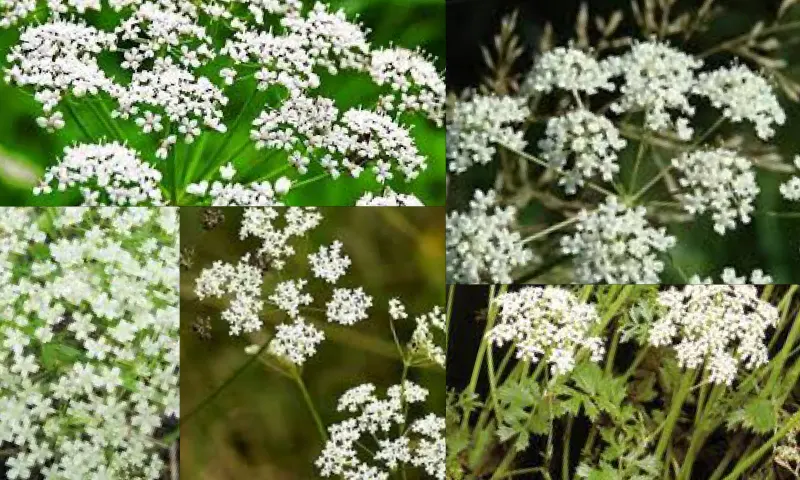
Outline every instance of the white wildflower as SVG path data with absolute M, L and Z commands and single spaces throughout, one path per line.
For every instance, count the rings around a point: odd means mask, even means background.
M 699 285 L 659 292 L 658 303 L 665 310 L 652 326 L 649 341 L 653 346 L 672 346 L 675 350 L 680 367 L 693 369 L 704 367 L 709 373 L 709 379 L 712 383 L 731 385 L 740 367 L 752 370 L 768 362 L 768 352 L 765 342 L 767 328 L 776 326 L 778 319 L 778 309 L 760 298 L 755 286 Z
M 347 268 L 351 265 L 351 261 L 349 257 L 341 252 L 343 245 L 340 241 L 335 241 L 329 246 L 321 246 L 318 252 L 310 254 L 308 257 L 309 263 L 316 278 L 320 278 L 331 284 L 335 284 L 339 278 L 346 274 Z
M 754 207 L 755 198 L 759 191 L 752 162 L 730 150 L 717 149 L 713 150 L 689 152 L 673 159 L 673 166 L 678 170 L 678 181 L 686 190 L 680 197 L 681 202 L 688 213 L 695 215 L 710 211 L 714 222 L 714 228 L 721 236 L 728 230 L 735 228 L 737 217 L 744 224 L 749 223 Z
M 164 203 L 159 185 L 162 175 L 159 171 L 140 159 L 137 152 L 118 143 L 114 142 L 105 144 L 82 144 L 65 148 L 64 155 L 60 162 L 46 171 L 39 186 L 34 189 L 36 195 L 53 193 L 54 188 L 58 191 L 79 187 L 85 204 L 92 205 L 103 203 L 115 205 L 159 204 Z
M 298 366 L 302 365 L 311 357 L 316 353 L 317 346 L 324 340 L 324 332 L 319 330 L 311 324 L 305 322 L 303 318 L 297 317 L 292 324 L 283 324 L 276 326 L 274 338 L 270 342 L 268 348 L 268 352 L 275 356 L 286 360 Z
M 474 95 L 471 99 L 457 101 L 448 114 L 447 137 L 447 155 L 449 171 L 459 175 L 474 165 L 483 165 L 491 163 L 496 152 L 496 144 L 502 144 L 516 150 L 523 150 L 526 145 L 522 131 L 515 128 L 530 116 L 530 111 L 525 98 Z
M 697 84 L 692 92 L 707 98 L 715 108 L 721 109 L 724 117 L 733 122 L 749 121 L 754 124 L 758 137 L 764 140 L 770 139 L 774 134 L 774 125 L 784 125 L 786 116 L 768 82 L 760 75 L 751 71 L 746 65 L 737 64 L 730 67 L 720 68 L 710 72 L 704 72 L 699 75 Z
M 598 337 L 591 335 L 592 330 L 601 321 L 594 305 L 582 302 L 566 288 L 549 287 L 526 287 L 518 291 L 505 293 L 496 298 L 495 302 L 499 308 L 496 324 L 487 334 L 487 339 L 497 348 L 510 343 L 514 346 L 517 358 L 533 363 L 543 361 L 549 362 L 553 375 L 567 374 L 574 367 L 576 356 L 581 349 L 586 349 L 591 355 L 591 360 L 597 362 L 601 360 L 605 350 L 602 340 Z
M 333 295 L 331 299 L 327 304 L 327 317 L 328 321 L 338 323 L 344 325 L 352 325 L 362 320 L 368 319 L 367 309 L 373 305 L 372 297 L 366 294 L 363 288 L 359 287 L 355 289 L 339 288 L 333 290 Z
M 694 107 L 689 104 L 689 96 L 696 83 L 695 71 L 702 66 L 702 61 L 658 41 L 648 41 L 634 44 L 631 49 L 620 57 L 610 60 L 624 80 L 620 88 L 621 97 L 611 106 L 613 112 L 644 111 L 646 129 L 657 131 L 673 128 L 677 130 L 683 139 L 688 139 L 692 132 L 686 123 L 688 118 L 681 116 L 673 117 L 670 111 L 676 111 L 680 115 L 693 115 Z
M 659 283 L 659 275 L 664 267 L 664 262 L 658 259 L 658 253 L 666 252 L 675 245 L 675 238 L 667 234 L 665 228 L 657 229 L 652 227 L 645 217 L 646 211 L 643 207 L 629 208 L 619 203 L 616 197 L 611 196 L 595 210 L 590 212 L 584 210 L 579 213 L 574 235 L 561 237 L 562 253 L 575 256 L 575 280 L 580 283 Z
M 615 69 L 582 51 L 572 47 L 558 47 L 546 52 L 537 59 L 529 76 L 522 87 L 528 93 L 538 92 L 547 93 L 556 88 L 570 92 L 583 92 L 591 95 L 603 90 L 612 92 L 616 89 L 610 79 L 615 73 Z
M 407 406 L 423 402 L 427 396 L 427 390 L 407 381 L 402 385 L 394 385 L 388 389 L 386 401 L 375 396 L 375 387 L 371 384 L 365 384 L 351 389 L 342 396 L 339 403 L 339 411 L 345 411 L 355 415 L 329 427 L 329 438 L 320 456 L 315 462 L 321 477 L 339 476 L 347 480 L 362 480 L 367 478 L 375 480 L 389 479 L 389 473 L 408 464 L 419 467 L 428 475 L 438 480 L 445 480 L 445 419 L 430 413 L 409 423 L 406 414 Z M 357 444 L 366 441 L 375 441 L 374 455 L 365 456 Z M 393 426 L 401 427 L 410 423 L 410 427 L 398 435 L 393 434 Z
M 625 147 L 626 141 L 621 138 L 615 126 L 605 117 L 596 115 L 586 110 L 580 109 L 569 112 L 562 116 L 554 117 L 548 121 L 545 137 L 537 143 L 542 152 L 542 157 L 554 168 L 564 173 L 558 183 L 564 187 L 567 194 L 577 193 L 577 187 L 583 186 L 586 180 L 598 175 L 606 182 L 610 182 L 619 170 L 616 153 Z
M 512 283 L 512 270 L 534 261 L 534 255 L 522 242 L 521 236 L 511 228 L 515 222 L 516 208 L 509 206 L 504 208 L 497 206 L 496 192 L 492 191 L 484 193 L 479 190 L 475 193 L 468 212 L 451 212 L 446 219 L 446 241 L 447 277 L 459 283 L 480 283 L 484 279 L 499 283 Z

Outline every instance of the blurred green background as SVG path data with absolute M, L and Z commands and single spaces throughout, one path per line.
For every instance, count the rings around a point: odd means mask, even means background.
M 41 109 L 30 94 L 10 85 L 0 76 L 0 205 L 72 205 L 81 201 L 75 192 L 37 197 L 30 190 L 47 167 L 54 164 L 66 145 L 79 141 L 86 141 L 73 118 L 65 111 L 66 127 L 53 135 L 36 126 L 35 120 L 41 113 Z M 344 9 L 350 18 L 357 16 L 370 30 L 374 47 L 394 45 L 412 48 L 419 47 L 437 57 L 437 65 L 444 71 L 445 53 L 445 8 L 443 0 L 333 0 L 324 2 L 337 9 Z M 407 184 L 399 177 L 388 183 L 397 191 L 416 194 L 426 205 L 444 205 L 445 191 L 445 148 L 444 131 L 425 121 L 414 121 L 412 133 L 422 154 L 428 158 L 428 168 L 416 181 Z M 358 179 L 342 178 L 334 182 L 328 181 L 318 182 L 290 193 L 285 200 L 288 205 L 353 205 L 365 190 L 378 191 L 379 187 L 371 173 Z M 342 75 L 323 81 L 322 93 L 334 97 L 340 108 L 359 105 L 368 101 L 376 90 L 375 86 L 363 77 L 352 75 Z M 268 158 L 268 152 L 247 148 L 234 163 L 245 180 L 251 180 L 281 165 L 283 157 Z M 119 122 L 130 146 L 149 153 L 143 157 L 165 173 L 165 182 L 170 180 L 167 163 L 154 159 L 155 141 L 139 133 L 133 122 Z M 255 87 L 255 81 L 251 78 L 242 81 L 227 90 L 230 101 L 225 110 L 225 122 L 230 125 Z M 0 70 L 8 67 L 6 56 L 19 37 L 18 28 L 0 30 Z M 89 12 L 86 16 L 88 23 L 111 29 L 118 23 L 118 16 L 105 10 L 102 14 Z M 99 138 L 106 130 L 84 105 L 78 104 L 76 108 L 92 134 Z M 243 124 L 236 130 L 226 154 L 247 141 L 249 125 Z M 206 132 L 205 154 L 213 153 L 222 142 L 224 134 Z M 101 63 L 112 76 L 127 75 L 114 65 L 119 62 L 110 56 L 101 58 Z M 178 154 L 190 158 L 198 141 L 190 147 L 179 142 Z M 258 112 L 251 103 L 247 114 L 249 119 L 255 118 Z M 322 172 L 321 168 L 311 168 L 305 179 Z M 225 40 L 218 35 L 216 41 L 218 45 Z M 215 70 L 201 71 L 210 76 Z
M 216 260 L 235 262 L 258 243 L 238 240 L 241 209 L 225 209 L 225 222 L 215 230 L 203 231 L 199 219 L 202 208 L 181 208 L 181 244 L 195 250 L 191 267 L 182 272 L 181 287 L 181 456 L 181 477 L 194 480 L 263 479 L 278 480 L 318 478 L 312 464 L 323 447 L 296 384 L 254 361 L 217 396 L 194 415 L 186 417 L 251 358 L 243 350 L 250 343 L 264 343 L 265 335 L 257 333 L 248 337 L 228 337 L 226 324 L 218 315 L 225 303 L 218 300 L 199 301 L 194 294 L 194 282 L 200 271 Z M 444 303 L 444 208 L 323 208 L 324 223 L 296 244 L 298 253 L 283 272 L 284 278 L 309 278 L 306 254 L 339 238 L 353 264 L 337 286 L 351 287 L 362 286 L 374 299 L 369 318 L 353 327 L 341 327 L 310 318 L 325 329 L 326 337 L 317 354 L 305 364 L 304 379 L 326 426 L 346 418 L 335 411 L 337 399 L 348 388 L 372 381 L 380 391 L 399 381 L 402 370 L 392 340 L 387 309 L 388 299 L 398 297 L 405 302 L 410 318 L 398 332 L 402 343 L 409 338 L 414 326 L 413 317 Z M 444 370 L 413 370 L 408 378 L 431 390 L 427 409 L 444 414 Z M 205 341 L 192 332 L 192 325 L 200 316 L 212 318 L 212 337 Z M 316 298 L 314 305 L 321 305 L 330 296 L 330 287 L 322 287 L 320 281 L 311 280 L 307 289 Z M 283 313 L 264 315 L 265 331 L 272 332 L 275 324 L 288 320 Z M 280 275 L 268 276 L 265 284 L 269 289 Z
M 687 275 L 713 276 L 718 281 L 724 267 L 734 267 L 740 276 L 760 267 L 778 283 L 800 283 L 800 215 L 776 217 L 769 212 L 798 212 L 798 203 L 782 200 L 777 187 L 790 176 L 759 169 L 758 180 L 761 191 L 755 204 L 756 214 L 749 225 L 742 225 L 722 236 L 715 233 L 708 214 L 696 221 L 670 223 L 666 228 L 679 240 L 670 257 L 662 257 L 667 265 L 661 280 L 666 283 L 685 283 Z M 499 29 L 501 18 L 515 10 L 519 12 L 517 34 L 526 51 L 515 66 L 521 73 L 528 70 L 547 22 L 553 25 L 554 44 L 563 45 L 575 38 L 575 23 L 582 1 L 532 2 L 525 0 L 455 0 L 447 7 L 447 23 L 461 27 L 448 30 L 447 84 L 450 91 L 459 92 L 468 87 L 478 85 L 487 71 L 480 49 L 481 45 L 489 45 Z M 670 39 L 673 44 L 688 52 L 700 53 L 722 41 L 749 31 L 759 20 L 771 25 L 782 0 L 716 0 L 712 5 L 723 9 L 704 32 L 695 35 L 687 45 L 678 36 Z M 451 179 L 448 195 L 448 208 L 464 209 L 474 190 L 491 188 L 496 175 L 496 164 L 475 167 L 466 173 Z M 775 88 L 787 116 L 787 123 L 779 128 L 771 143 L 787 165 L 800 151 L 800 104 L 792 101 Z M 617 9 L 625 14 L 619 33 L 641 37 L 633 20 L 630 0 L 588 1 L 591 32 L 596 32 L 593 26 L 596 15 L 606 18 Z M 544 257 L 546 263 L 556 260 L 561 262 L 545 274 L 527 280 L 542 283 L 563 283 L 571 281 L 569 259 L 557 259 L 558 245 L 554 243 L 537 244 L 537 252 Z M 800 82 L 799 30 L 795 29 L 778 36 L 783 44 L 775 53 L 788 64 L 782 74 Z M 521 211 L 521 222 L 525 225 L 547 225 L 555 220 L 546 209 L 532 203 Z M 692 125 L 703 132 L 716 118 L 708 108 L 698 108 L 698 114 Z M 747 132 L 743 146 L 752 149 L 757 145 L 750 125 L 740 125 L 735 128 L 723 128 L 720 133 Z M 706 0 L 677 0 L 674 12 L 697 12 Z M 729 54 L 719 54 L 706 59 L 706 68 L 728 65 L 735 59 Z M 800 5 L 794 5 L 780 22 L 787 23 L 800 22 Z M 632 164 L 636 145 L 633 141 L 620 160 L 622 164 Z M 638 178 L 651 178 L 656 168 L 644 164 Z M 537 136 L 528 137 L 529 151 L 536 151 Z

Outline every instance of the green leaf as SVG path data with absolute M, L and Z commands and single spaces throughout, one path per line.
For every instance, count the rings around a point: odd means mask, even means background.
M 40 358 L 45 370 L 54 371 L 65 365 L 70 365 L 80 358 L 82 354 L 80 350 L 63 343 L 47 343 L 42 345 Z
M 728 420 L 729 427 L 739 425 L 752 431 L 759 434 L 764 434 L 773 431 L 777 425 L 777 417 L 772 402 L 766 399 L 757 398 L 752 400 L 742 409 L 736 411 L 731 414 Z
M 602 387 L 604 376 L 603 372 L 598 365 L 592 362 L 584 362 L 576 367 L 572 376 L 577 386 L 588 394 L 593 396 L 599 392 Z

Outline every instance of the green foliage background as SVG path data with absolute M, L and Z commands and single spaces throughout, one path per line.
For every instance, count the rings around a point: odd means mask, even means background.
M 318 478 L 312 464 L 323 446 L 296 384 L 255 361 L 197 414 L 190 414 L 251 358 L 243 352 L 249 343 L 262 343 L 268 337 L 254 333 L 249 339 L 228 336 L 226 323 L 219 316 L 223 301 L 200 302 L 194 294 L 194 283 L 201 269 L 216 260 L 235 261 L 253 248 L 253 243 L 240 241 L 237 234 L 241 216 L 240 209 L 225 209 L 226 222 L 215 230 L 204 232 L 199 223 L 200 208 L 181 208 L 181 245 L 194 247 L 196 252 L 191 268 L 182 272 L 181 299 L 181 477 L 199 480 L 226 479 L 262 479 L 281 480 Z M 392 340 L 387 307 L 389 298 L 398 297 L 404 302 L 411 318 L 398 333 L 402 343 L 408 340 L 414 327 L 412 318 L 444 303 L 444 208 L 323 208 L 324 223 L 310 234 L 306 242 L 297 242 L 298 254 L 286 267 L 284 278 L 302 277 L 308 267 L 304 256 L 317 245 L 339 239 L 353 264 L 339 286 L 361 286 L 374 298 L 369 319 L 352 327 L 339 327 L 309 317 L 325 329 L 326 337 L 317 354 L 305 364 L 303 377 L 326 426 L 345 418 L 335 411 L 337 399 L 348 388 L 371 381 L 381 391 L 399 381 L 403 369 Z M 409 377 L 432 392 L 426 405 L 442 415 L 444 408 L 444 371 L 412 369 Z M 212 319 L 212 339 L 204 341 L 192 332 L 192 323 L 204 315 Z M 275 324 L 288 320 L 282 313 L 264 315 L 264 331 L 272 332 Z M 310 282 L 310 291 L 319 306 L 330 294 L 315 290 L 316 282 Z
M 54 164 L 66 146 L 78 141 L 86 141 L 72 117 L 65 111 L 66 128 L 54 134 L 49 134 L 37 126 L 35 120 L 42 111 L 30 94 L 9 85 L 0 75 L 0 205 L 70 205 L 80 203 L 77 193 L 57 194 L 36 198 L 30 190 L 47 167 Z M 438 66 L 444 71 L 445 49 L 445 7 L 443 0 L 332 0 L 324 2 L 336 8 L 343 8 L 350 17 L 357 16 L 372 31 L 370 36 L 374 46 L 397 45 L 413 49 L 418 46 L 436 57 Z M 427 205 L 444 205 L 445 173 L 445 130 L 435 128 L 431 123 L 419 121 L 412 131 L 422 154 L 428 158 L 429 167 L 414 183 L 408 184 L 396 177 L 390 184 L 396 191 L 413 192 Z M 379 186 L 369 174 L 359 179 L 341 178 L 337 182 L 323 181 L 290 193 L 285 202 L 294 205 L 353 205 L 364 190 L 377 191 Z M 361 77 L 342 75 L 338 78 L 325 80 L 323 86 L 325 94 L 334 95 L 339 106 L 360 105 L 374 90 L 374 84 Z M 225 110 L 225 123 L 230 125 L 254 88 L 253 78 L 235 85 L 227 91 L 230 101 Z M 132 147 L 154 152 L 154 141 L 140 134 L 133 122 L 118 122 Z M 19 28 L 0 30 L 0 71 L 7 67 L 6 55 L 19 37 Z M 234 164 L 250 167 L 263 163 L 265 152 L 249 148 Z M 107 11 L 100 14 L 88 14 L 91 23 L 113 28 L 117 15 Z M 103 125 L 93 121 L 91 110 L 78 108 L 89 129 L 99 138 Z M 222 142 L 223 133 L 204 133 L 208 140 L 203 154 L 213 153 Z M 236 131 L 226 155 L 236 146 L 246 141 L 248 129 L 242 124 Z M 189 158 L 198 141 L 188 147 L 179 142 L 178 154 Z M 156 166 L 165 173 L 165 182 L 170 181 L 167 162 L 160 161 Z M 251 104 L 248 118 L 255 118 L 257 112 Z M 311 168 L 308 177 L 314 176 L 323 170 Z M 247 177 L 249 169 L 239 168 L 240 173 Z M 113 76 L 122 72 L 109 68 Z M 267 171 L 274 170 L 277 158 Z M 151 152 L 145 159 L 154 158 Z M 218 35 L 217 44 L 223 40 Z

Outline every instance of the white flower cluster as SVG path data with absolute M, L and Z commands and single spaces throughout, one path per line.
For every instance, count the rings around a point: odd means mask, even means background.
M 263 323 L 259 316 L 263 307 L 263 302 L 260 298 L 262 282 L 262 275 L 260 270 L 249 263 L 250 257 L 246 256 L 235 265 L 219 261 L 214 262 L 211 267 L 203 270 L 197 280 L 195 291 L 199 299 L 204 299 L 208 297 L 232 297 L 229 305 L 222 313 L 222 318 L 228 322 L 231 335 L 239 335 L 243 332 L 252 332 L 261 328 Z
M 774 125 L 783 125 L 786 119 L 785 114 L 766 79 L 750 70 L 747 66 L 739 64 L 726 68 L 721 68 L 711 72 L 704 72 L 700 74 L 693 92 L 706 97 L 715 108 L 721 109 L 724 117 L 733 122 L 750 121 L 755 125 L 757 136 L 764 140 L 770 139 L 774 134 Z
M 159 184 L 163 174 L 139 158 L 137 152 L 118 143 L 114 142 L 103 144 L 80 144 L 73 147 L 66 147 L 64 156 L 59 163 L 46 171 L 39 186 L 34 189 L 34 195 L 48 194 L 53 191 L 52 183 L 58 191 L 64 191 L 79 185 L 84 204 L 91 205 L 106 203 L 115 205 L 162 204 L 163 199 Z
M 534 260 L 534 254 L 524 246 L 520 234 L 510 229 L 515 222 L 516 208 L 509 206 L 504 208 L 497 206 L 497 200 L 495 191 L 484 192 L 477 190 L 470 204 L 470 210 L 466 212 L 450 212 L 446 219 L 446 258 L 447 278 L 459 283 L 479 283 L 483 280 L 489 280 L 495 283 L 511 283 L 513 279 L 511 273 L 515 268 L 525 265 Z
M 35 11 L 37 7 L 37 0 L 5 0 L 0 6 L 0 28 L 7 28 L 16 24 L 26 18 L 27 16 Z
M 595 210 L 590 212 L 582 210 L 579 214 L 574 235 L 561 237 L 562 253 L 575 256 L 575 277 L 579 283 L 659 283 L 659 275 L 664 267 L 663 261 L 659 260 L 657 254 L 665 252 L 675 245 L 675 238 L 667 234 L 665 228 L 657 229 L 652 226 L 645 217 L 646 211 L 643 207 L 629 208 L 619 202 L 616 197 L 611 196 Z
M 672 163 L 678 172 L 680 185 L 688 190 L 679 197 L 685 210 L 692 215 L 701 214 L 707 211 L 711 212 L 715 230 L 722 236 L 728 230 L 735 228 L 737 217 L 744 224 L 750 223 L 750 215 L 755 209 L 754 204 L 755 198 L 759 191 L 752 162 L 730 150 L 723 149 L 691 151 L 675 158 Z
M 354 289 L 342 288 L 338 288 L 334 289 L 332 298 L 327 304 L 327 317 L 330 322 L 337 323 L 344 325 L 353 325 L 358 322 L 368 318 L 367 310 L 372 306 L 373 302 L 372 297 L 364 292 L 363 288 L 359 287 Z
M 378 103 L 384 110 L 401 112 L 412 111 L 420 111 L 441 127 L 444 116 L 444 101 L 446 94 L 446 87 L 443 79 L 432 62 L 420 51 L 414 51 L 403 48 L 398 47 L 372 51 L 369 72 L 375 83 L 382 86 L 389 85 L 393 93 L 383 95 Z
M 291 257 L 296 253 L 295 249 L 289 242 L 294 238 L 301 238 L 319 225 L 322 220 L 322 216 L 315 207 L 305 208 L 292 207 L 287 209 L 265 208 L 251 208 L 245 209 L 240 232 L 240 238 L 255 237 L 263 243 L 258 250 L 257 255 L 269 260 L 272 267 L 281 271 L 285 265 L 285 260 Z
M 233 178 L 236 174 L 236 170 L 231 163 L 220 168 L 220 175 L 221 179 L 210 184 L 205 180 L 200 182 L 187 185 L 186 190 L 187 194 L 199 197 L 207 197 L 211 199 L 211 206 L 262 206 L 267 207 L 283 205 L 279 198 L 285 195 L 291 190 L 292 182 L 285 176 L 278 178 L 274 183 L 264 180 L 244 184 L 233 182 Z
M 600 90 L 614 91 L 616 87 L 610 80 L 616 73 L 616 66 L 606 61 L 599 61 L 583 51 L 570 47 L 557 47 L 545 53 L 536 61 L 530 74 L 523 85 L 523 91 L 527 93 L 539 92 L 548 93 L 556 88 L 570 92 L 582 92 L 592 95 L 600 92 Z
M 417 467 L 429 476 L 439 480 L 445 480 L 445 463 L 446 447 L 444 418 L 431 413 L 412 421 L 407 418 L 408 406 L 424 402 L 428 394 L 427 390 L 409 381 L 387 388 L 387 399 L 381 400 L 375 394 L 376 387 L 372 384 L 364 384 L 353 388 L 344 393 L 339 401 L 338 410 L 356 415 L 329 427 L 329 438 L 322 453 L 315 463 L 322 477 L 338 476 L 346 480 L 388 480 L 392 472 L 405 466 Z M 365 460 L 362 451 L 374 452 L 361 448 L 362 442 L 375 440 L 375 452 L 368 455 L 372 458 Z M 398 435 L 393 432 L 398 429 L 402 432 Z
M 622 75 L 624 80 L 620 89 L 621 97 L 610 108 L 617 113 L 641 110 L 645 112 L 645 124 L 648 129 L 658 131 L 674 127 L 680 137 L 686 139 L 690 138 L 692 131 L 688 124 L 688 118 L 680 116 L 673 118 L 670 113 L 670 109 L 686 115 L 693 115 L 694 107 L 690 105 L 688 97 L 696 83 L 695 71 L 702 66 L 702 61 L 657 41 L 635 43 L 629 51 L 620 57 L 611 60 Z
M 583 109 L 577 109 L 560 116 L 554 117 L 548 121 L 545 137 L 537 143 L 542 152 L 542 156 L 552 167 L 565 174 L 559 179 L 559 184 L 563 185 L 567 194 L 576 194 L 577 187 L 584 186 L 585 180 L 599 174 L 605 182 L 610 182 L 619 169 L 617 162 L 617 152 L 626 147 L 626 141 L 620 137 L 619 132 L 611 121 L 604 117 Z
M 738 276 L 735 269 L 730 267 L 728 267 L 723 270 L 721 277 L 721 283 L 735 285 L 747 284 L 764 285 L 773 283 L 772 277 L 766 274 L 760 269 L 756 269 L 751 272 L 749 283 L 747 280 L 747 275 Z M 689 280 L 689 284 L 715 284 L 720 283 L 714 281 L 712 277 L 708 277 L 702 278 L 697 275 L 693 275 Z
M 769 361 L 765 340 L 767 329 L 776 325 L 779 317 L 777 308 L 769 303 L 760 299 L 755 286 L 702 285 L 664 291 L 659 293 L 658 304 L 664 308 L 662 316 L 655 321 L 650 330 L 649 341 L 653 346 L 673 346 L 681 367 L 694 369 L 703 366 L 709 374 L 709 381 L 718 384 L 732 385 L 740 367 L 752 370 Z
M 419 152 L 412 131 L 415 116 L 423 116 L 441 128 L 444 115 L 445 84 L 432 59 L 420 51 L 397 47 L 373 49 L 364 27 L 318 1 L 304 9 L 301 0 L 229 0 L 199 4 L 184 0 L 110 0 L 107 6 L 97 0 L 47 0 L 44 23 L 23 27 L 19 41 L 8 55 L 5 75 L 8 82 L 32 89 L 45 114 L 36 123 L 51 132 L 65 127 L 65 112 L 55 110 L 60 104 L 84 97 L 102 120 L 103 127 L 120 135 L 116 119 L 132 120 L 144 133 L 158 137 L 159 146 L 152 155 L 165 160 L 180 137 L 190 144 L 206 131 L 227 132 L 223 110 L 229 103 L 223 89 L 248 76 L 254 66 L 258 88 L 278 97 L 277 109 L 273 100 L 253 123 L 252 139 L 258 148 L 284 149 L 300 176 L 307 174 L 312 161 L 322 166 L 334 181 L 344 170 L 355 178 L 368 169 L 382 185 L 396 176 L 412 182 L 427 168 L 427 158 Z M 197 197 L 210 196 L 215 205 L 276 205 L 280 191 L 293 183 L 287 178 L 288 186 L 256 180 L 249 184 L 214 182 L 211 187 L 204 181 L 189 185 Z M 378 86 L 377 92 L 361 106 L 339 112 L 333 101 L 318 95 L 325 74 L 333 76 L 345 71 L 358 73 Z M 35 1 L 2 1 L 0 27 L 8 27 L 24 20 L 36 7 Z M 83 23 L 82 15 L 110 7 L 120 19 L 109 31 Z M 129 72 L 131 76 L 107 75 L 97 60 L 106 53 L 119 51 L 119 66 Z M 223 46 L 215 45 L 210 32 L 221 24 L 233 33 Z M 108 98 L 116 105 L 104 111 Z
M 216 86 L 206 77 L 197 77 L 184 67 L 177 65 L 171 57 L 157 58 L 151 70 L 141 70 L 134 72 L 131 82 L 117 96 L 119 107 L 114 113 L 123 118 L 128 118 L 142 110 L 157 109 L 164 112 L 167 118 L 176 125 L 176 129 L 184 138 L 186 143 L 192 143 L 201 133 L 201 124 L 220 132 L 226 132 L 226 127 L 222 122 L 223 114 L 222 109 L 229 101 L 220 88 Z M 143 123 L 156 131 L 160 131 L 160 122 L 154 129 L 150 122 Z M 147 131 L 148 127 L 143 127 L 143 131 Z M 148 117 L 139 117 L 146 120 Z
M 283 324 L 276 326 L 274 338 L 270 342 L 268 346 L 268 352 L 276 357 L 287 360 L 291 363 L 299 366 L 304 364 L 306 360 L 313 356 L 319 343 L 323 341 L 325 337 L 323 332 L 319 330 L 312 324 L 308 323 L 301 317 L 297 317 L 292 324 Z
M 323 279 L 331 284 L 336 283 L 340 277 L 344 275 L 351 264 L 351 260 L 347 255 L 342 253 L 343 244 L 337 240 L 333 242 L 330 246 L 321 246 L 318 252 L 310 254 L 308 258 L 315 277 Z
M 782 197 L 791 201 L 796 201 L 800 200 L 800 177 L 793 175 L 788 181 L 781 184 L 779 188 L 779 191 Z M 794 157 L 793 163 L 795 168 L 800 171 L 800 154 Z
M 435 306 L 431 311 L 415 318 L 416 327 L 412 334 L 411 340 L 408 345 L 408 349 L 413 357 L 417 357 L 426 362 L 431 362 L 445 369 L 446 363 L 446 353 L 444 347 L 439 344 L 436 339 L 437 333 L 445 334 L 445 314 L 441 307 Z M 389 314 L 395 322 L 409 318 L 404 305 L 399 299 L 394 298 L 389 301 Z
M 597 362 L 601 360 L 605 350 L 602 339 L 592 334 L 592 330 L 600 323 L 600 318 L 594 305 L 581 302 L 574 294 L 564 288 L 547 286 L 549 287 L 526 287 L 518 291 L 505 293 L 497 297 L 494 301 L 499 309 L 496 324 L 487 334 L 488 341 L 498 347 L 508 344 L 513 344 L 517 358 L 533 363 L 545 360 L 550 366 L 553 376 L 567 373 L 574 368 L 577 355 L 582 348 L 589 352 L 592 361 Z
M 8 208 L 2 209 L 0 263 L 0 450 L 12 453 L 3 459 L 4 478 L 11 480 L 37 478 L 72 480 L 111 478 L 161 479 L 166 474 L 160 441 L 168 432 L 162 430 L 179 416 L 179 324 L 178 217 L 176 209 L 126 208 L 79 208 L 38 210 Z
M 412 207 L 425 206 L 418 198 L 413 195 L 400 194 L 387 187 L 383 195 L 376 195 L 370 192 L 365 193 L 357 202 L 355 206 L 368 206 L 407 207 Z
M 394 177 L 393 170 L 399 169 L 406 181 L 414 180 L 426 167 L 426 160 L 419 154 L 408 127 L 403 126 L 386 114 L 358 108 L 349 109 L 340 116 L 333 100 L 322 97 L 297 96 L 286 100 L 279 109 L 264 110 L 253 123 L 254 128 L 251 132 L 251 139 L 256 142 L 256 148 L 282 149 L 291 152 L 290 162 L 301 175 L 307 173 L 312 158 L 316 158 L 333 178 L 339 178 L 342 168 L 347 170 L 352 177 L 359 177 L 368 163 L 372 161 L 372 169 L 379 183 L 384 183 Z
M 526 145 L 522 131 L 514 128 L 527 120 L 531 113 L 525 98 L 475 95 L 466 100 L 456 102 L 448 113 L 447 144 L 448 171 L 458 174 L 465 172 L 469 167 L 479 164 L 483 165 L 491 162 L 496 152 L 495 144 L 502 144 L 517 150 L 523 150 Z
M 34 91 L 34 99 L 41 104 L 46 115 L 50 115 L 50 122 L 43 122 L 54 130 L 63 126 L 63 116 L 58 116 L 62 121 L 57 123 L 52 120 L 53 111 L 67 96 L 83 97 L 103 92 L 113 95 L 119 94 L 119 87 L 104 72 L 98 64 L 97 59 L 101 52 L 115 50 L 116 39 L 113 34 L 104 32 L 80 22 L 73 22 L 56 19 L 40 25 L 31 26 L 22 31 L 19 42 L 13 47 L 7 57 L 6 81 L 24 87 L 31 87 Z

